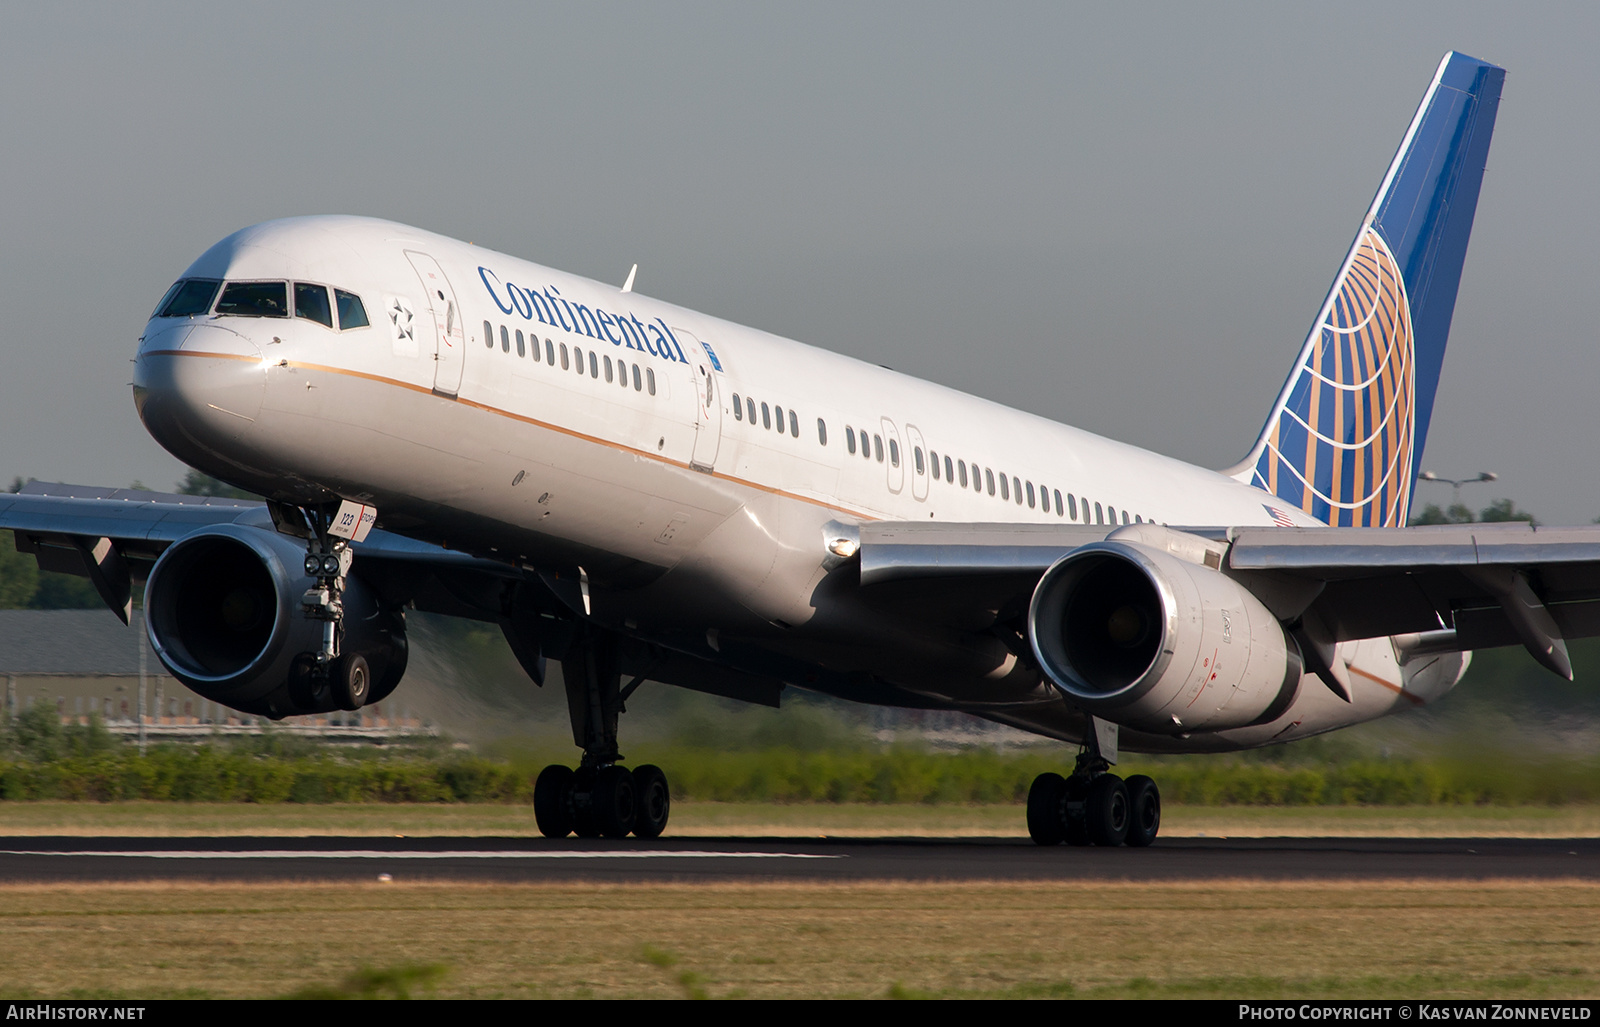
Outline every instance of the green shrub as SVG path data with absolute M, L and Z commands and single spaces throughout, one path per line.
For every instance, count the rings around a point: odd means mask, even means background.
M 88 732 L 73 741 L 55 718 L 22 724 L 26 743 L 13 746 L 14 756 L 0 758 L 0 801 L 55 799 L 102 802 L 132 800 L 274 803 L 388 802 L 393 803 L 531 803 L 537 763 L 529 759 L 491 759 L 454 753 L 431 757 L 355 750 L 273 755 L 269 746 L 154 746 L 142 757 L 130 745 L 101 750 Z M 1147 773 L 1157 778 L 1167 802 L 1200 805 L 1293 806 L 1319 805 L 1558 804 L 1600 802 L 1600 758 L 1551 756 L 1520 761 L 1441 758 L 1428 761 L 1365 759 L 1335 761 L 1323 766 L 1285 765 L 1237 757 L 1132 758 L 1116 769 L 1123 774 Z M 643 753 L 630 764 L 659 763 L 668 769 L 675 799 L 799 803 L 1021 803 L 1038 772 L 1070 770 L 1069 751 L 1004 753 L 982 748 L 944 754 L 913 747 L 820 750 L 785 747 L 734 750 L 676 746 Z

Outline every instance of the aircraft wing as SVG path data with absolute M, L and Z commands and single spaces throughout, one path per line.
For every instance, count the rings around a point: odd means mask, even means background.
M 1289 626 L 1305 626 L 1311 639 L 1322 644 L 1384 636 L 1403 636 L 1400 644 L 1420 654 L 1522 644 L 1552 671 L 1571 677 L 1563 639 L 1600 635 L 1600 527 L 1536 527 L 1524 523 L 1474 524 L 1396 528 L 1179 528 L 1219 544 L 1225 553 L 1215 569 L 1243 584 Z M 1058 559 L 1079 546 L 1108 538 L 1139 542 L 1141 525 L 1116 528 L 1068 525 L 946 524 L 880 522 L 861 526 L 859 555 L 862 592 L 888 604 L 957 626 L 972 627 L 976 610 L 998 623 L 1023 614 L 1039 577 Z
M 167 547 L 193 533 L 222 525 L 239 525 L 277 535 L 268 504 L 258 501 L 31 482 L 18 494 L 0 493 L 0 528 L 14 531 L 17 550 L 33 555 L 42 569 L 88 577 L 108 606 L 128 624 L 131 616 L 132 583 L 145 577 Z M 499 624 L 515 657 L 536 683 L 543 684 L 545 660 L 538 642 L 537 622 L 542 613 L 558 613 L 566 619 L 588 612 L 580 575 L 488 560 L 374 528 L 361 543 L 352 543 L 358 575 L 389 604 Z M 646 645 L 631 645 L 621 652 L 623 667 L 631 673 L 649 673 L 650 679 L 775 707 L 784 685 L 781 680 L 732 669 Z
M 18 494 L 0 494 L 0 528 L 14 531 L 17 550 L 34 555 L 41 569 L 88 577 L 112 610 L 127 620 L 132 580 L 143 577 L 168 545 L 196 531 L 221 524 L 239 524 L 274 532 L 267 504 L 257 501 L 31 482 Z M 362 543 L 352 544 L 364 574 L 390 601 L 413 603 L 418 609 L 492 621 L 500 618 L 506 582 L 545 580 L 541 592 L 570 605 L 581 602 L 576 583 L 453 551 L 380 530 L 373 530 Z

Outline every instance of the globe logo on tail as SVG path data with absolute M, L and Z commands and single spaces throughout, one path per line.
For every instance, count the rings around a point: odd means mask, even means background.
M 1409 510 L 1415 425 L 1416 371 L 1410 306 L 1400 267 L 1380 233 L 1370 224 L 1365 227 L 1336 286 L 1326 312 L 1307 347 L 1252 474 L 1253 483 L 1333 526 L 1404 526 Z

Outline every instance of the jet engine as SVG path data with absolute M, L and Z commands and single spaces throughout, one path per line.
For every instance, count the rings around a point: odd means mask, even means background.
M 148 635 L 164 667 L 197 694 L 243 712 L 280 718 L 286 715 L 329 711 L 337 707 L 327 689 L 317 689 L 309 672 L 322 643 L 323 622 L 307 618 L 301 610 L 301 597 L 315 582 L 303 574 L 305 547 L 284 536 L 255 527 L 230 524 L 205 527 L 169 546 L 154 566 L 146 583 L 145 602 Z M 402 611 L 383 607 L 372 588 L 352 573 L 345 589 L 341 660 L 357 654 L 367 660 L 372 686 L 366 702 L 375 702 L 391 692 L 405 671 L 408 653 Z
M 1143 731 L 1166 734 L 1222 730 L 1271 721 L 1286 710 L 1296 695 L 1304 668 L 1299 649 L 1277 620 L 1251 592 L 1219 571 L 1221 550 L 1203 538 L 1144 524 L 1072 551 L 1052 565 L 1035 587 L 1027 617 L 1031 649 L 1047 675 L 1082 709 L 1102 719 Z

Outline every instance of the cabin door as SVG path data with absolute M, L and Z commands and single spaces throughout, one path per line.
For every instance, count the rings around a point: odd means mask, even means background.
M 691 465 L 696 469 L 707 472 L 712 471 L 719 451 L 723 412 L 718 375 L 709 348 L 691 333 L 681 328 L 673 327 L 672 331 L 682 342 L 692 369 L 696 432 Z
M 887 482 L 890 493 L 899 494 L 903 489 L 905 477 L 905 462 L 906 456 L 901 447 L 899 431 L 893 421 L 885 417 L 880 420 L 887 450 L 886 456 Z
M 436 366 L 433 392 L 454 398 L 460 388 L 464 366 L 465 337 L 462 314 L 453 289 L 438 263 L 428 254 L 407 250 L 406 255 L 418 275 L 426 295 L 433 322 Z
M 917 501 L 924 501 L 928 497 L 928 470 L 923 438 L 917 427 L 907 424 L 906 429 L 908 452 L 902 456 L 911 462 L 912 494 Z

